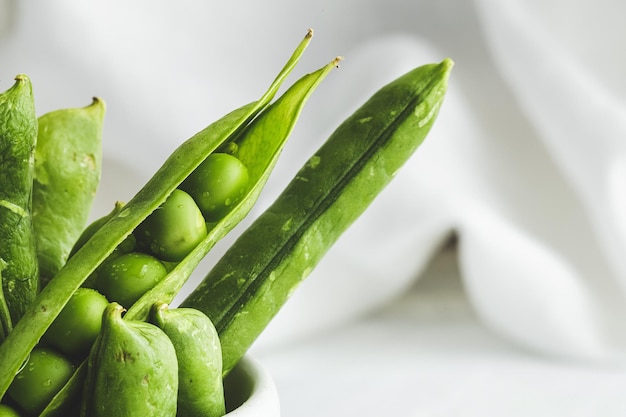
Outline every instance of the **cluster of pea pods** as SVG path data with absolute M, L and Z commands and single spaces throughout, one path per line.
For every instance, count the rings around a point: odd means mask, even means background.
M 274 101 L 280 86 L 299 60 L 313 35 L 310 30 L 262 97 L 227 114 L 180 145 L 128 203 L 116 202 L 108 215 L 86 225 L 100 176 L 104 101 L 96 98 L 87 107 L 60 110 L 35 118 L 31 81 L 24 75 L 17 76 L 14 86 L 0 95 L 0 172 L 6 179 L 0 189 L 0 416 L 122 416 L 129 415 L 218 417 L 226 413 L 222 382 L 295 289 L 345 230 L 363 212 L 425 138 L 444 99 L 452 60 L 420 66 L 385 86 L 336 129 L 323 146 L 306 163 L 280 196 L 238 239 L 178 308 L 170 308 L 170 303 L 211 248 L 248 214 L 265 184 L 309 96 L 340 61 L 340 57 L 299 79 Z

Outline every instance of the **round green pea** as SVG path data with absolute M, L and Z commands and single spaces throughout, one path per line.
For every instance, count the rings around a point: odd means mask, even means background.
M 176 188 L 168 197 L 165 202 L 144 220 L 135 231 L 138 247 L 144 246 L 155 256 L 161 260 L 169 262 L 178 262 L 185 258 L 207 235 L 207 229 L 204 217 L 192 197 L 188 193 Z
M 207 221 L 214 222 L 224 217 L 244 196 L 247 190 L 249 178 L 247 167 L 239 159 L 232 155 L 225 153 L 216 153 L 208 156 L 180 186 L 180 188 L 190 194 L 196 202 Z
M 87 356 L 92 345 L 101 329 L 102 317 L 103 312 L 109 302 L 105 296 L 96 290 L 88 288 L 79 288 L 72 296 L 60 313 L 44 334 L 43 340 L 49 345 L 69 356 L 77 358 L 83 358 Z
M 59 390 L 65 385 L 72 375 L 74 371 L 74 366 L 70 361 L 56 351 L 46 348 L 36 348 L 33 349 L 27 362 L 18 373 L 11 384 L 7 392 L 19 407 L 28 414 L 36 415 L 40 413 Z
M 20 416 L 17 411 L 7 405 L 3 404 L 0 404 L 0 417 L 20 417 Z
M 96 275 L 96 288 L 110 300 L 118 303 L 126 308 L 130 308 L 142 295 L 152 288 L 164 278 L 168 273 L 164 264 L 158 259 L 153 256 L 147 254 L 136 252 L 131 252 L 112 258 L 105 260 L 98 269 Z

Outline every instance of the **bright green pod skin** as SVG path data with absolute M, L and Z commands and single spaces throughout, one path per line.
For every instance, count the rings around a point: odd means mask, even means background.
M 34 155 L 37 137 L 37 121 L 31 82 L 26 75 L 18 75 L 13 86 L 0 95 L 0 269 L 2 269 L 2 289 L 14 325 L 22 316 L 26 308 L 37 295 L 39 288 L 39 279 L 31 208 L 34 170 Z
M 116 303 L 111 303 L 104 311 L 101 331 L 90 353 L 87 365 L 87 372 L 81 407 L 81 417 L 133 417 L 137 416 L 168 417 L 176 417 L 176 410 L 178 379 L 178 366 L 174 347 L 164 332 L 152 324 L 144 322 L 126 320 L 122 318 L 123 307 Z
M 198 309 L 206 314 L 217 328 L 222 346 L 224 374 L 235 365 L 300 283 L 313 269 L 322 257 L 349 225 L 355 221 L 419 146 L 429 131 L 437 115 L 445 94 L 452 61 L 447 59 L 440 63 L 421 66 L 385 86 L 337 128 L 324 145 L 307 162 L 275 202 L 240 236 L 199 285 L 182 303 L 181 307 Z
M 116 202 L 113 209 L 107 214 L 95 220 L 86 227 L 81 233 L 74 243 L 71 251 L 69 256 L 73 256 L 101 227 L 115 216 L 123 209 L 124 203 L 120 202 Z
M 76 241 L 69 255 L 70 258 L 103 226 L 120 212 L 124 206 L 124 203 L 118 201 L 115 204 L 111 212 L 95 220 L 86 227 Z M 115 257 L 135 251 L 136 246 L 135 236 L 131 234 L 113 250 L 105 262 Z M 95 273 L 90 274 L 88 278 L 83 282 L 82 287 L 96 288 L 97 269 Z
M 98 98 L 94 98 L 92 103 L 86 107 L 56 110 L 38 118 L 39 127 L 35 155 L 35 180 L 33 186 L 33 223 L 35 228 L 37 253 L 42 284 L 46 284 L 66 262 L 73 247 L 88 222 L 88 218 L 101 176 L 102 158 L 102 134 L 105 111 L 105 102 Z
M 191 417 L 222 417 L 225 413 L 225 405 L 222 375 L 222 361 L 221 348 L 217 332 L 209 318 L 198 310 L 186 308 L 169 309 L 166 303 L 156 303 L 152 311 L 152 322 L 165 332 L 175 347 L 178 363 L 179 380 L 178 393 L 178 416 Z

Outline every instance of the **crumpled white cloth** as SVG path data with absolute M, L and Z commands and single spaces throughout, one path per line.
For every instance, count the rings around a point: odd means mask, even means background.
M 452 369 L 448 360 L 462 360 L 467 352 L 458 348 L 468 327 L 423 326 L 423 317 L 411 325 L 399 324 L 394 309 L 398 303 L 414 313 L 421 310 L 411 296 L 428 265 L 451 236 L 456 236 L 457 273 L 463 285 L 450 291 L 470 306 L 464 314 L 477 318 L 469 327 L 503 339 L 511 348 L 508 372 L 519 372 L 528 361 L 535 366 L 520 386 L 506 385 L 512 391 L 530 387 L 530 380 L 571 381 L 572 373 L 555 371 L 548 362 L 555 358 L 620 366 L 626 358 L 626 162 L 626 57 L 624 53 L 626 3 L 616 0 L 411 1 L 383 0 L 225 2 L 93 1 L 64 0 L 53 3 L 0 0 L 0 81 L 6 90 L 13 75 L 24 71 L 33 79 L 39 114 L 57 108 L 89 104 L 91 95 L 100 95 L 108 102 L 104 177 L 94 215 L 107 212 L 115 199 L 127 200 L 180 142 L 229 111 L 260 96 L 308 27 L 314 27 L 315 37 L 293 78 L 323 65 L 338 54 L 347 58 L 312 96 L 254 213 L 214 251 L 190 284 L 194 284 L 235 237 L 276 196 L 298 168 L 340 122 L 377 89 L 415 66 L 449 57 L 455 61 L 448 94 L 431 135 L 385 191 L 337 243 L 260 338 L 255 348 L 277 374 L 286 407 L 293 415 L 352 415 L 349 405 L 369 390 L 362 380 L 350 395 L 331 395 L 342 384 L 356 383 L 349 378 L 324 381 L 345 355 L 360 353 L 364 362 L 349 369 L 376 375 L 381 357 L 374 352 L 394 347 L 372 341 L 397 339 L 401 348 L 382 374 L 390 383 L 402 381 L 407 361 L 429 366 L 429 375 L 441 383 L 455 384 L 469 372 L 474 383 L 446 409 L 433 404 L 452 400 L 440 391 L 417 408 L 394 397 L 395 414 L 418 415 L 485 415 L 489 404 L 475 400 L 491 390 L 502 389 L 498 372 L 487 348 L 480 362 L 493 373 L 481 374 L 477 366 Z M 521 395 L 491 408 L 502 415 L 546 415 L 559 410 L 578 416 L 563 398 L 580 399 L 595 386 L 613 387 L 620 374 L 607 379 L 585 368 L 575 389 L 565 390 L 529 409 L 514 406 L 530 399 Z M 431 334 L 436 341 L 438 328 L 444 336 L 438 348 L 450 356 L 419 356 L 421 339 L 408 337 L 405 332 Z M 299 393 L 307 387 L 326 393 L 325 406 L 299 411 Z M 587 402 L 577 412 L 601 410 L 607 415 L 618 415 L 625 405 L 605 399 L 600 409 Z M 446 317 L 447 304 L 430 303 L 428 318 Z M 418 392 L 433 380 L 410 380 Z M 383 409 L 369 406 L 359 412 L 379 416 Z M 526 357 L 529 353 L 547 362 L 546 368 Z

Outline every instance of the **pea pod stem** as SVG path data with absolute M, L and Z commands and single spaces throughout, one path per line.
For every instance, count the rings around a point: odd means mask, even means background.
M 309 31 L 295 50 L 261 99 L 245 105 L 231 112 L 202 130 L 182 144 L 170 155 L 161 167 L 117 215 L 99 229 L 48 283 L 26 310 L 21 320 L 16 323 L 11 333 L 0 346 L 0 398 L 4 395 L 22 363 L 73 294 L 87 278 L 113 251 L 148 215 L 162 204 L 170 193 L 213 151 L 269 105 L 287 76 L 296 65 L 311 39 L 313 33 Z

